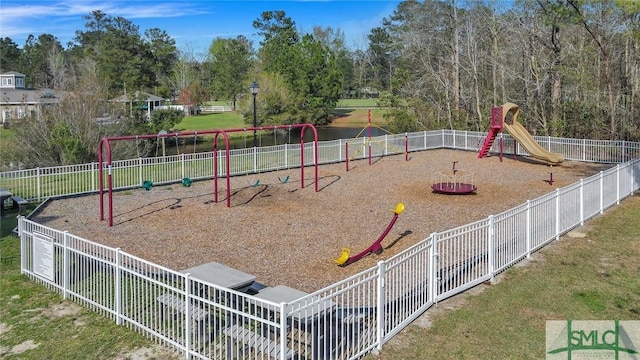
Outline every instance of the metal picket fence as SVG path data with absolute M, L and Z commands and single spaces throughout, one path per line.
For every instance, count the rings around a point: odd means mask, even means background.
M 84 305 L 122 325 L 133 329 L 182 354 L 185 359 L 356 359 L 382 346 L 435 303 L 487 281 L 550 242 L 633 194 L 640 186 L 640 160 L 637 143 L 587 141 L 567 139 L 542 138 L 538 140 L 550 149 L 580 156 L 582 161 L 614 162 L 632 158 L 609 169 L 503 212 L 469 224 L 431 235 L 422 241 L 376 266 L 327 287 L 282 303 L 273 302 L 257 293 L 236 291 L 199 280 L 187 274 L 157 265 L 117 249 L 107 247 L 57 229 L 50 228 L 21 217 L 18 228 L 22 249 L 21 268 L 23 273 L 64 297 Z M 416 133 L 378 138 L 384 146 L 375 151 L 386 151 L 408 140 L 410 150 L 437 148 L 474 149 L 482 139 L 482 133 L 442 131 Z M 343 161 L 342 141 L 324 142 L 319 148 L 321 161 Z M 260 159 L 252 150 L 242 150 L 238 156 Z M 125 165 L 134 168 L 145 167 L 138 159 Z M 286 148 L 278 150 L 284 157 L 293 156 Z M 273 166 L 287 166 L 287 161 Z

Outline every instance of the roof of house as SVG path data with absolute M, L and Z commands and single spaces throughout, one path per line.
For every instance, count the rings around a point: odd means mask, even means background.
M 50 89 L 14 89 L 8 88 L 6 89 L 0 89 L 0 104 L 5 105 L 36 104 L 56 103 L 63 99 L 66 95 L 66 93 L 61 91 L 57 91 Z
M 120 102 L 127 103 L 135 101 L 144 101 L 149 102 L 162 101 L 165 99 L 145 92 L 137 91 L 133 94 L 124 94 L 118 97 L 112 99 L 109 101 L 116 102 Z
M 7 71 L 9 72 L 0 73 L 0 76 L 11 75 L 15 76 L 19 76 L 26 77 L 26 75 L 15 71 Z

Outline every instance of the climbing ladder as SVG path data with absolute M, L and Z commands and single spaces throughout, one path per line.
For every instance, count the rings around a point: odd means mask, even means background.
M 498 133 L 502 132 L 503 126 L 503 120 L 502 107 L 493 107 L 491 114 L 491 128 L 485 140 L 483 145 L 478 154 L 478 158 L 481 158 L 487 156 L 493 144 Z

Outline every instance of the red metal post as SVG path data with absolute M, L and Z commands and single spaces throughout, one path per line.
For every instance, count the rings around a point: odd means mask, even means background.
M 346 170 L 348 173 L 349 169 L 349 164 L 348 147 L 348 142 L 346 142 L 345 145 L 345 158 Z
M 405 161 L 407 161 L 409 160 L 408 155 L 408 136 L 405 132 Z
M 104 211 L 103 188 L 104 188 L 103 181 L 103 175 L 102 171 L 103 163 L 103 151 L 102 144 L 105 139 L 101 139 L 99 143 L 98 150 L 98 156 L 99 170 L 98 168 L 99 176 L 98 180 L 99 184 L 99 205 L 100 209 L 99 213 L 100 217 L 100 221 L 104 221 Z
M 304 127 L 301 131 L 300 149 L 301 169 L 301 188 L 304 188 L 304 140 L 304 135 L 303 137 L 304 131 Z
M 227 196 L 227 207 L 230 207 L 230 194 L 231 196 L 230 187 L 230 148 L 229 140 L 228 136 L 225 131 L 221 131 L 225 139 L 226 155 L 226 174 Z
M 371 123 L 371 110 L 369 107 L 368 112 L 368 125 L 367 123 L 368 131 L 368 157 L 369 165 L 373 164 L 372 163 L 371 154 L 371 140 L 372 136 Z
M 214 187 L 214 203 L 218 203 L 219 199 L 218 198 L 218 176 L 217 171 L 218 167 L 217 160 L 217 133 L 214 137 L 213 144 L 213 150 L 214 154 L 213 159 L 213 165 Z
M 301 184 L 301 188 L 304 188 L 304 169 L 305 165 L 304 160 L 304 132 L 306 128 L 311 128 L 314 134 L 313 150 L 314 154 L 315 181 L 315 192 L 318 192 L 318 182 L 319 178 L 318 163 L 318 134 L 316 128 L 311 124 L 298 124 L 298 126 L 294 125 L 291 126 L 297 127 L 301 127 Z

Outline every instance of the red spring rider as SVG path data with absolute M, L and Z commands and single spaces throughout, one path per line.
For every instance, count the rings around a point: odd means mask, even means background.
M 383 250 L 381 243 L 383 240 L 393 227 L 398 217 L 404 210 L 404 203 L 398 203 L 395 209 L 390 211 L 394 213 L 394 214 L 392 219 L 385 230 L 377 240 L 373 244 L 363 251 L 354 256 L 350 256 L 350 248 L 343 248 L 341 256 L 337 259 L 333 261 L 340 266 L 345 266 L 350 264 L 359 260 L 370 253 L 374 252 L 377 254 L 381 254 Z

